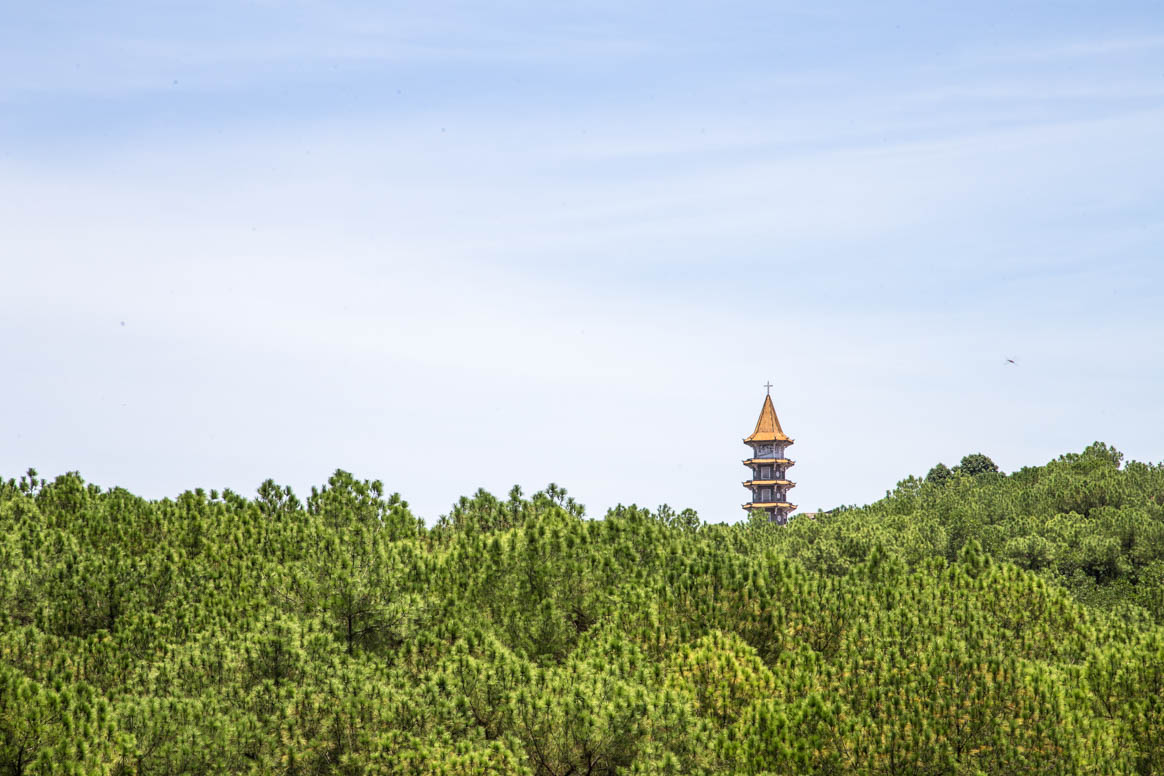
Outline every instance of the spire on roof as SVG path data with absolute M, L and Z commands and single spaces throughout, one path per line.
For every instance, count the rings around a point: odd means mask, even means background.
M 776 441 L 791 442 L 792 440 L 784 434 L 769 394 L 765 398 L 755 429 L 751 435 L 743 441 L 747 442 L 761 442 Z

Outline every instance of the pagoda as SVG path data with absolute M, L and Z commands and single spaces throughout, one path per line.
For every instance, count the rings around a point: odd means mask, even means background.
M 795 484 L 787 479 L 787 471 L 795 462 L 787 458 L 784 450 L 795 442 L 783 432 L 771 400 L 769 383 L 767 387 L 769 392 L 764 401 L 755 429 L 752 434 L 743 440 L 752 450 L 752 456 L 742 462 L 750 469 L 751 478 L 742 484 L 750 490 L 751 500 L 742 507 L 748 511 L 759 509 L 767 513 L 769 520 L 780 525 L 785 525 L 791 512 L 796 509 L 796 505 L 789 503 L 787 493 Z

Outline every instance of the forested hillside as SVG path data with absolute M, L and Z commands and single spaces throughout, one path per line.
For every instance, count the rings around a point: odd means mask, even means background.
M 1080 601 L 1133 618 L 1147 616 L 1164 625 L 1164 467 L 1132 462 L 1121 468 L 1123 454 L 1098 442 L 1079 454 L 1066 455 L 1042 467 L 1027 467 L 1005 476 L 983 455 L 968 456 L 952 470 L 938 463 L 924 479 L 909 477 L 883 499 L 867 507 L 837 509 L 822 520 L 799 520 L 787 530 L 765 534 L 770 544 L 812 570 L 841 576 L 865 560 L 874 545 L 880 545 L 912 569 L 934 556 L 954 562 L 968 542 L 975 542 L 994 559 L 1011 563 L 1067 588 Z
M 0 485 L 0 773 L 227 774 L 882 774 L 1164 774 L 1164 467 L 1122 462 L 1112 449 L 1099 446 L 1008 475 L 966 467 L 903 480 L 884 500 L 774 527 L 759 521 L 707 526 L 691 511 L 621 507 L 595 520 L 556 485 L 527 498 L 516 488 L 503 500 L 479 490 L 428 530 L 400 497 L 341 471 L 304 500 L 268 480 L 253 498 L 199 489 L 152 503 L 121 489 L 103 490 L 70 473 L 47 483 L 33 473 Z

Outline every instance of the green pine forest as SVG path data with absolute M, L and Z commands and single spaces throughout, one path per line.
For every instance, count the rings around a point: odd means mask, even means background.
M 303 498 L 269 480 L 252 496 L 196 489 L 157 502 L 87 483 L 76 472 L 44 480 L 33 471 L 0 484 L 0 774 L 522 774 L 541 776 L 646 774 L 1164 774 L 1164 466 L 1126 461 L 1099 442 L 1078 453 L 1004 475 L 981 454 L 900 482 L 879 501 L 773 526 L 758 516 L 733 524 L 706 524 L 690 509 L 618 507 L 597 518 L 556 484 L 528 497 L 515 487 L 504 499 L 478 490 L 428 528 L 399 495 L 340 470 Z

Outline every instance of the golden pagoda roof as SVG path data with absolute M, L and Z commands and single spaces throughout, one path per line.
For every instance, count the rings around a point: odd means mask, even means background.
M 744 443 L 753 442 L 768 442 L 772 441 L 793 442 L 783 432 L 770 397 L 767 394 L 754 431 L 750 436 L 744 439 Z

